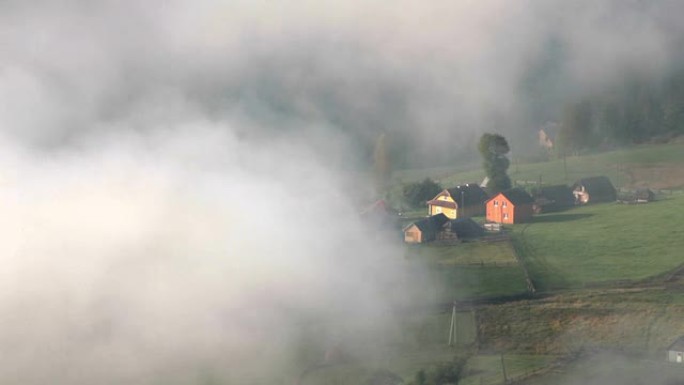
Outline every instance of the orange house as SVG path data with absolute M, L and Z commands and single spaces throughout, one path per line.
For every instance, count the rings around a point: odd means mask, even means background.
M 501 192 L 486 202 L 486 221 L 507 224 L 522 223 L 532 220 L 533 210 L 534 199 L 525 191 L 521 189 L 515 188 Z

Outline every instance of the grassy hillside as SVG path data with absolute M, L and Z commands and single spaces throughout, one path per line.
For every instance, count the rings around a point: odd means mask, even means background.
M 520 302 L 484 307 L 477 312 L 481 348 L 490 350 L 537 354 L 570 354 L 585 349 L 613 349 L 656 358 L 663 356 L 664 349 L 684 332 L 684 326 L 681 321 L 684 316 L 684 301 L 679 293 L 661 289 L 641 289 L 625 290 L 621 289 L 610 291 L 589 291 L 560 295 L 542 300 Z
M 411 263 L 419 265 L 421 270 L 427 271 L 431 283 L 434 288 L 434 301 L 441 303 L 448 303 L 455 300 L 516 295 L 525 293 L 527 289 L 524 272 L 516 259 L 514 249 L 510 242 L 500 242 L 490 243 L 475 242 L 459 244 L 452 246 L 441 246 L 426 244 L 406 246 L 406 259 Z
M 684 215 L 684 196 L 671 196 L 655 202 L 643 205 L 599 204 L 581 207 L 561 213 L 548 214 L 535 217 L 533 223 L 515 227 L 517 249 L 523 257 L 537 288 L 542 290 L 581 287 L 592 284 L 609 283 L 621 280 L 641 280 L 667 272 L 684 263 L 684 240 L 677 224 Z
M 660 145 L 645 145 L 597 154 L 581 156 L 569 156 L 565 160 L 557 159 L 546 162 L 522 164 L 517 163 L 514 155 L 509 174 L 512 180 L 536 183 L 541 179 L 544 184 L 571 183 L 582 177 L 596 175 L 607 175 L 617 187 L 627 186 L 646 185 L 659 189 L 684 188 L 684 171 L 680 170 L 684 160 L 684 141 L 678 141 L 673 143 Z M 478 165 L 469 164 L 467 170 L 456 165 L 452 168 L 443 168 L 423 170 L 410 170 L 397 172 L 395 177 L 399 184 L 431 177 L 438 180 L 445 188 L 464 183 L 481 181 L 485 175 Z
M 670 385 L 681 384 L 684 377 L 684 367 L 680 364 L 672 364 L 659 360 L 648 360 L 617 354 L 599 354 L 587 355 L 560 370 L 550 371 L 543 375 L 526 380 L 521 384 L 528 385 L 555 385 L 559 384 L 576 385 L 599 385 L 610 384 L 633 385 L 647 384 L 658 385 Z

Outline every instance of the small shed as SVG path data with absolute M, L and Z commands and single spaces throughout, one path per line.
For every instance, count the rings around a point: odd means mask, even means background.
M 668 347 L 668 362 L 679 363 L 681 364 L 684 363 L 684 336 L 680 337 Z
M 618 202 L 626 204 L 636 204 L 647 203 L 651 202 L 655 200 L 655 195 L 653 191 L 647 188 L 640 188 L 635 190 L 624 193 L 620 193 L 618 196 Z
M 617 193 L 615 188 L 612 184 L 608 177 L 602 176 L 596 176 L 581 179 L 576 182 L 572 187 L 577 203 L 582 204 L 604 202 L 615 202 L 617 199 Z
M 508 224 L 521 223 L 531 220 L 533 213 L 533 206 L 534 200 L 525 190 L 518 188 L 514 188 L 501 192 L 486 202 L 486 217 L 487 221 L 491 222 Z
M 651 202 L 655 200 L 655 193 L 651 190 L 648 188 L 640 188 L 635 191 L 635 195 L 637 203 L 646 203 Z
M 575 204 L 575 196 L 572 189 L 566 185 L 555 185 L 551 186 L 546 186 L 534 189 L 532 192 L 535 202 L 533 207 L 535 213 L 544 213 L 564 210 L 574 206 Z
M 450 219 L 444 214 L 439 214 L 425 218 L 410 224 L 403 229 L 404 235 L 404 241 L 407 243 L 423 243 L 435 240 L 437 236 L 442 230 L 444 226 Z
M 452 188 L 446 189 L 441 192 L 431 200 L 427 202 L 429 215 L 435 215 L 443 213 L 450 219 L 475 216 L 484 214 L 484 203 L 488 198 L 487 192 L 476 183 L 470 183 Z

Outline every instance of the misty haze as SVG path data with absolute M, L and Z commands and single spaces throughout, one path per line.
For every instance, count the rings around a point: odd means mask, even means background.
M 681 228 L 684 201 L 684 3 L 676 0 L 590 0 L 327 1 L 123 0 L 3 0 L 0 11 L 0 384 L 126 384 L 467 385 L 684 384 L 684 239 Z

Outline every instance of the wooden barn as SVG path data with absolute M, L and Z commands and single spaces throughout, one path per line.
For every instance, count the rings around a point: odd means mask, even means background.
M 486 217 L 487 221 L 491 222 L 508 224 L 521 223 L 530 221 L 533 215 L 533 209 L 534 199 L 524 190 L 518 188 L 514 188 L 499 193 L 486 202 Z
M 684 363 L 684 337 L 679 337 L 675 342 L 668 347 L 668 351 L 667 356 L 668 362 L 677 363 Z
M 438 234 L 441 232 L 444 226 L 449 220 L 447 216 L 441 213 L 440 214 L 434 215 L 415 222 L 403 228 L 404 236 L 404 241 L 407 243 L 425 243 L 436 239 Z
M 546 186 L 533 190 L 532 194 L 535 201 L 533 207 L 535 213 L 544 213 L 564 210 L 574 206 L 575 204 L 575 196 L 572 189 L 566 185 L 555 185 L 551 186 Z
M 605 202 L 615 202 L 617 199 L 617 193 L 615 188 L 607 177 L 603 176 L 594 176 L 596 177 L 583 178 L 576 182 L 572 187 L 577 203 L 583 204 Z
M 481 215 L 485 214 L 484 203 L 488 198 L 487 194 L 476 182 L 467 184 L 444 190 L 428 202 L 428 215 L 436 215 L 442 213 L 451 219 Z

